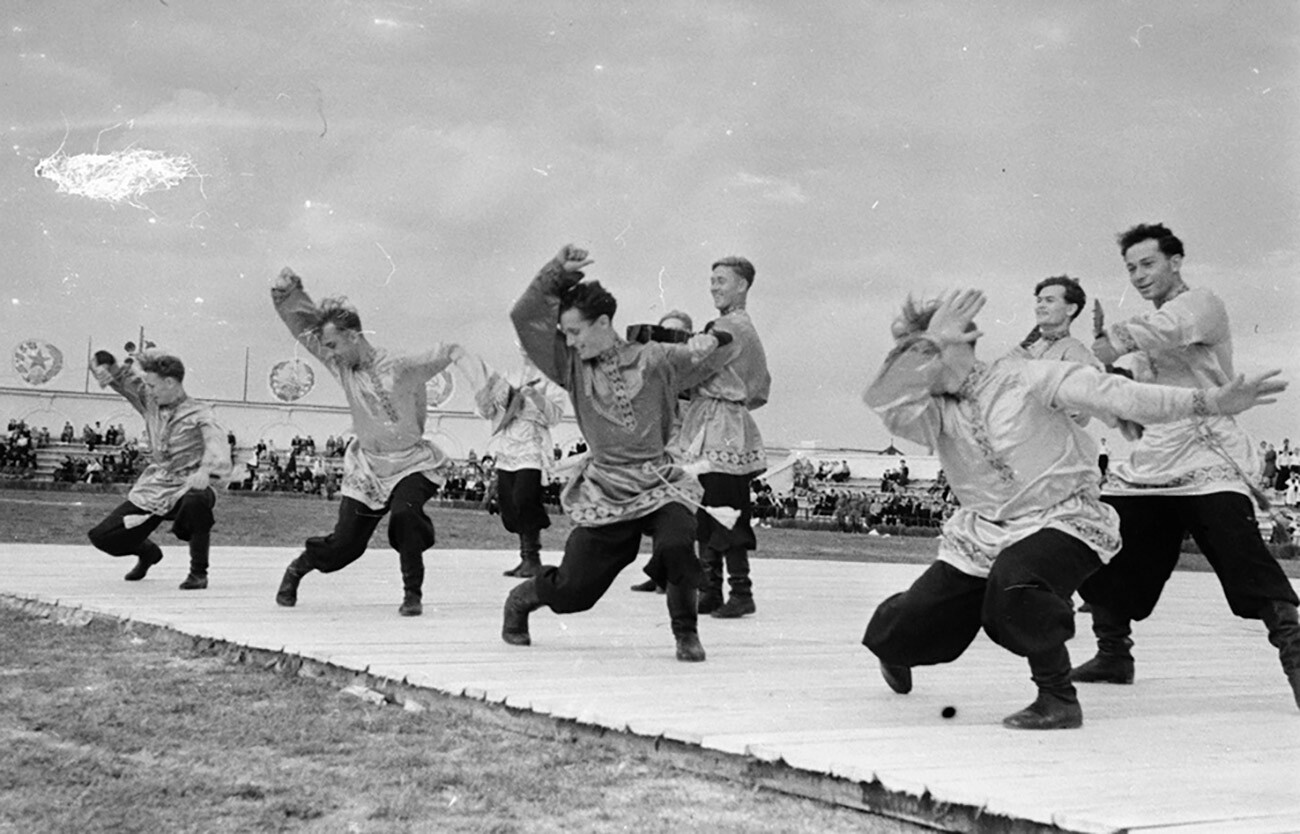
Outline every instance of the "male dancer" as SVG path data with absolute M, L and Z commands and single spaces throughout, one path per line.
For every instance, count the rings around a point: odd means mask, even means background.
M 101 387 L 111 387 L 144 417 L 150 461 L 133 486 L 127 499 L 87 534 L 95 547 L 114 556 L 137 555 L 137 565 L 124 576 L 127 581 L 140 581 L 164 555 L 149 535 L 165 520 L 172 520 L 172 533 L 190 546 L 190 570 L 179 586 L 182 590 L 205 589 L 208 584 L 210 533 L 214 523 L 213 509 L 216 497 L 210 481 L 228 476 L 233 468 L 225 430 L 217 422 L 210 406 L 189 398 L 184 388 L 185 366 L 179 357 L 161 352 L 139 353 L 135 368 L 117 364 L 115 357 L 106 351 L 97 351 L 92 371 Z
M 1241 618 L 1262 620 L 1300 707 L 1300 621 L 1295 590 L 1261 538 L 1251 497 L 1258 466 L 1252 442 L 1230 417 L 1199 414 L 1189 419 L 1146 429 L 1127 460 L 1111 464 L 1104 499 L 1120 513 L 1123 547 L 1113 561 L 1081 586 L 1080 595 L 1090 604 L 1099 653 L 1071 673 L 1074 681 L 1130 684 L 1135 677 L 1130 622 L 1150 616 L 1178 560 L 1184 536 L 1190 532 L 1218 576 L 1232 612 Z M 1132 285 L 1155 309 L 1102 330 L 1092 350 L 1108 366 L 1126 354 L 1135 356 L 1135 377 L 1183 390 L 1223 384 L 1234 377 L 1230 322 L 1223 302 L 1211 290 L 1188 287 L 1180 274 L 1185 247 L 1163 224 L 1140 224 L 1117 236 Z
M 862 642 L 879 657 L 885 682 L 900 695 L 911 691 L 913 666 L 950 662 L 962 654 L 982 627 L 994 642 L 1027 659 L 1038 693 L 1034 703 L 1004 719 L 1004 726 L 1017 729 L 1062 729 L 1082 726 L 1082 713 L 1070 676 L 1067 640 L 1074 635 L 1072 595 L 1078 585 L 1120 549 L 1120 523 L 1115 511 L 1100 501 L 1095 466 L 1097 446 L 1069 415 L 1072 411 L 1150 423 L 1205 414 L 1239 413 L 1286 387 L 1267 374 L 1249 381 L 1238 377 L 1222 387 L 1191 389 L 1139 384 L 1079 363 L 1026 361 L 1008 356 L 987 366 L 975 358 L 974 343 L 980 335 L 972 320 L 986 301 L 982 292 L 964 289 L 922 309 L 909 302 L 893 330 L 898 342 L 864 397 L 893 433 L 935 449 L 961 507 L 943 526 L 938 559 L 906 591 L 884 600 L 872 617 Z
M 1012 354 L 1025 358 L 1072 361 L 1102 367 L 1100 363 L 1084 343 L 1070 334 L 1070 326 L 1086 307 L 1086 294 L 1077 280 L 1064 275 L 1045 278 L 1035 286 L 1035 312 L 1036 324 Z
M 734 507 L 741 515 L 731 530 L 702 510 L 697 511 L 697 538 L 704 575 L 704 588 L 699 599 L 699 611 L 720 618 L 737 618 L 755 612 L 748 552 L 757 546 L 751 523 L 752 505 L 750 481 L 767 468 L 766 453 L 761 433 L 749 412 L 767 404 L 771 381 L 762 344 L 746 309 L 747 298 L 756 270 L 746 258 L 732 256 L 713 263 L 709 288 L 720 317 L 706 327 L 706 332 L 728 333 L 732 342 L 720 350 L 722 362 L 716 373 L 695 387 L 686 403 L 677 442 L 686 460 L 706 459 L 711 466 L 699 479 L 704 489 L 704 505 Z M 723 603 L 722 582 L 724 560 L 730 589 L 729 598 Z
M 565 392 L 545 379 L 526 356 L 518 385 L 513 384 L 501 373 L 491 369 L 479 358 L 466 355 L 457 363 L 473 382 L 477 412 L 493 423 L 493 433 L 488 449 L 495 454 L 498 499 L 502 523 L 507 531 L 517 534 L 520 542 L 520 563 L 503 575 L 524 578 L 535 576 L 541 571 L 541 531 L 552 524 L 543 501 L 543 473 L 547 470 L 553 447 L 550 429 L 561 421 L 567 397 Z
M 300 579 L 314 569 L 326 574 L 343 568 L 362 556 L 379 521 L 391 511 L 388 527 L 388 542 L 399 554 L 405 596 L 397 612 L 404 617 L 422 615 L 423 552 L 435 543 L 435 529 L 424 508 L 449 461 L 443 451 L 423 436 L 427 415 L 426 383 L 463 353 L 458 345 L 440 343 L 427 352 L 410 355 L 397 354 L 371 345 L 363 333 L 358 312 L 341 298 L 326 298 L 316 305 L 303 289 L 301 277 L 285 266 L 272 288 L 273 305 L 293 336 L 333 374 L 342 387 L 351 412 L 355 437 L 345 449 L 342 494 L 335 528 L 328 536 L 308 538 L 303 553 L 288 565 L 275 599 L 280 606 L 295 607 Z
M 502 638 L 513 645 L 530 645 L 528 614 L 545 605 L 558 614 L 588 610 L 599 600 L 622 569 L 635 560 L 642 534 L 651 535 L 657 571 L 651 578 L 664 585 L 678 661 L 698 662 L 706 659 L 697 631 L 697 590 L 701 570 L 692 545 L 696 522 L 688 505 L 699 502 L 699 485 L 675 463 L 665 448 L 672 434 L 677 395 L 716 370 L 708 360 L 719 342 L 711 335 L 698 334 L 685 344 L 625 342 L 612 327 L 617 301 L 598 281 L 583 282 L 581 269 L 591 263 L 587 251 L 570 244 L 542 269 L 510 312 L 521 344 L 542 373 L 569 392 L 579 427 L 590 448 L 589 456 L 562 491 L 561 501 L 574 523 L 560 566 L 549 566 L 511 591 L 504 606 Z

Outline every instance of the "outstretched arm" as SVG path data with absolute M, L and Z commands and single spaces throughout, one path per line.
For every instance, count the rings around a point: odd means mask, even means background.
M 1258 406 L 1275 402 L 1275 395 L 1286 389 L 1288 383 L 1275 379 L 1281 371 L 1275 370 L 1249 378 L 1240 375 L 1219 387 L 1198 389 L 1139 383 L 1118 375 L 1101 372 L 1087 366 L 1062 363 L 1057 367 L 1046 369 L 1061 376 L 1052 399 L 1054 404 L 1069 411 L 1082 411 L 1104 417 L 1115 417 L 1145 425 L 1199 416 L 1234 415 Z

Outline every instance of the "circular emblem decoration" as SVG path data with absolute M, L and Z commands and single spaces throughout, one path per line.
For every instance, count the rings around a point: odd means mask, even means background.
M 13 351 L 13 365 L 20 378 L 30 385 L 43 385 L 57 376 L 63 368 L 63 354 L 57 347 L 45 341 L 34 339 L 29 339 L 19 344 Z
M 315 375 L 311 367 L 304 361 L 295 358 L 278 362 L 271 368 L 268 379 L 268 384 L 272 394 L 281 402 L 293 402 L 303 397 L 314 388 Z
M 454 379 L 449 368 L 431 378 L 426 384 L 428 408 L 439 408 L 449 400 L 454 393 L 455 387 Z

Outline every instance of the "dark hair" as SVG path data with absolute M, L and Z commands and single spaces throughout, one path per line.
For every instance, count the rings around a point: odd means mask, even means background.
M 1076 310 L 1071 317 L 1072 322 L 1082 313 L 1086 305 L 1087 295 L 1078 281 L 1066 275 L 1048 277 L 1037 284 L 1034 289 L 1035 298 L 1045 287 L 1060 286 L 1064 288 L 1063 300 L 1068 304 L 1076 304 Z
M 1185 255 L 1182 241 L 1162 224 L 1138 224 L 1117 236 L 1121 254 L 1126 253 L 1129 248 L 1136 244 L 1149 239 L 1157 241 L 1159 251 L 1168 258 Z
M 560 313 L 570 309 L 576 309 L 585 321 L 593 322 L 602 315 L 606 315 L 612 320 L 617 308 L 616 299 L 596 280 L 576 284 L 563 291 L 560 300 Z
M 325 325 L 333 324 L 336 329 L 361 332 L 362 326 L 358 311 L 348 301 L 344 296 L 323 298 L 318 305 L 316 320 L 310 331 L 319 336 Z
M 711 265 L 711 270 L 715 269 L 720 266 L 724 266 L 732 269 L 740 277 L 746 280 L 747 286 L 752 287 L 755 276 L 755 270 L 751 262 L 744 257 L 736 256 L 730 256 L 719 259 Z
M 155 374 L 164 378 L 171 378 L 183 383 L 185 373 L 185 368 L 181 359 L 173 355 L 162 353 L 146 354 L 140 358 L 140 368 L 142 372 Z

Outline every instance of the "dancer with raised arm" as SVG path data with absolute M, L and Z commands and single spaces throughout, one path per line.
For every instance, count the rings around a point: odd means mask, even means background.
M 342 496 L 334 530 L 328 535 L 308 538 L 303 553 L 288 565 L 276 595 L 277 604 L 288 607 L 296 606 L 300 580 L 314 569 L 327 574 L 348 566 L 365 552 L 372 533 L 385 515 L 389 515 L 388 542 L 399 555 L 404 598 L 397 612 L 404 617 L 423 614 L 424 551 L 435 544 L 435 528 L 423 506 L 435 493 L 450 459 L 424 435 L 427 411 L 427 382 L 463 353 L 458 345 L 440 343 L 424 353 L 402 354 L 371 345 L 364 334 L 358 312 L 342 298 L 325 298 L 318 304 L 305 292 L 301 277 L 285 266 L 272 288 L 273 305 L 295 339 L 324 365 L 342 386 L 351 414 L 355 437 L 348 443 L 343 460 Z
M 549 566 L 513 589 L 505 602 L 502 638 L 514 645 L 530 645 L 529 613 L 545 605 L 558 615 L 588 610 L 603 596 L 620 571 L 635 560 L 643 534 L 651 537 L 656 574 L 650 578 L 666 587 L 666 599 L 678 660 L 693 662 L 706 660 L 697 629 L 697 591 L 701 569 L 694 550 L 695 517 L 701 493 L 697 480 L 677 465 L 665 448 L 672 435 L 677 395 L 717 370 L 710 362 L 719 342 L 713 335 L 697 334 L 684 344 L 626 342 L 612 327 L 618 302 L 598 281 L 583 281 L 582 269 L 591 263 L 586 250 L 567 244 L 536 276 L 510 312 L 520 343 L 541 372 L 569 393 L 578 424 L 589 447 L 588 457 L 561 492 L 562 505 L 576 525 L 568 538 L 560 566 Z
M 165 520 L 172 521 L 172 534 L 188 544 L 191 568 L 179 587 L 184 590 L 206 589 L 208 582 L 210 540 L 216 496 L 211 484 L 229 476 L 233 467 L 225 429 L 218 424 L 210 406 L 189 397 L 184 388 L 185 366 L 179 357 L 159 351 L 137 354 L 135 368 L 117 362 L 111 352 L 96 351 L 92 372 L 101 386 L 115 390 L 143 417 L 149 449 L 148 465 L 137 479 L 126 500 L 88 533 L 93 546 L 114 556 L 136 555 L 138 564 L 124 576 L 127 581 L 141 581 L 164 554 L 149 535 Z
M 1154 423 L 1200 415 L 1236 413 L 1263 402 L 1286 386 L 1266 374 L 1248 381 L 1239 377 L 1220 387 L 1191 389 L 1139 384 L 1080 363 L 1031 361 L 1007 356 L 988 365 L 976 359 L 974 318 L 986 301 L 982 291 L 963 290 L 921 307 L 909 301 L 893 330 L 897 343 L 864 397 L 892 433 L 934 449 L 961 507 L 942 527 L 938 558 L 907 590 L 880 603 L 862 641 L 879 658 L 886 683 L 901 695 L 912 690 L 912 667 L 950 662 L 961 656 L 982 627 L 994 642 L 1027 659 L 1038 696 L 1029 706 L 1005 718 L 1003 724 L 1014 729 L 1062 729 L 1082 726 L 1082 711 L 1072 682 L 1066 641 L 1075 633 L 1071 596 L 1082 582 L 1120 549 L 1119 518 L 1100 498 L 1096 468 L 1097 444 L 1069 415 L 1076 413 Z

